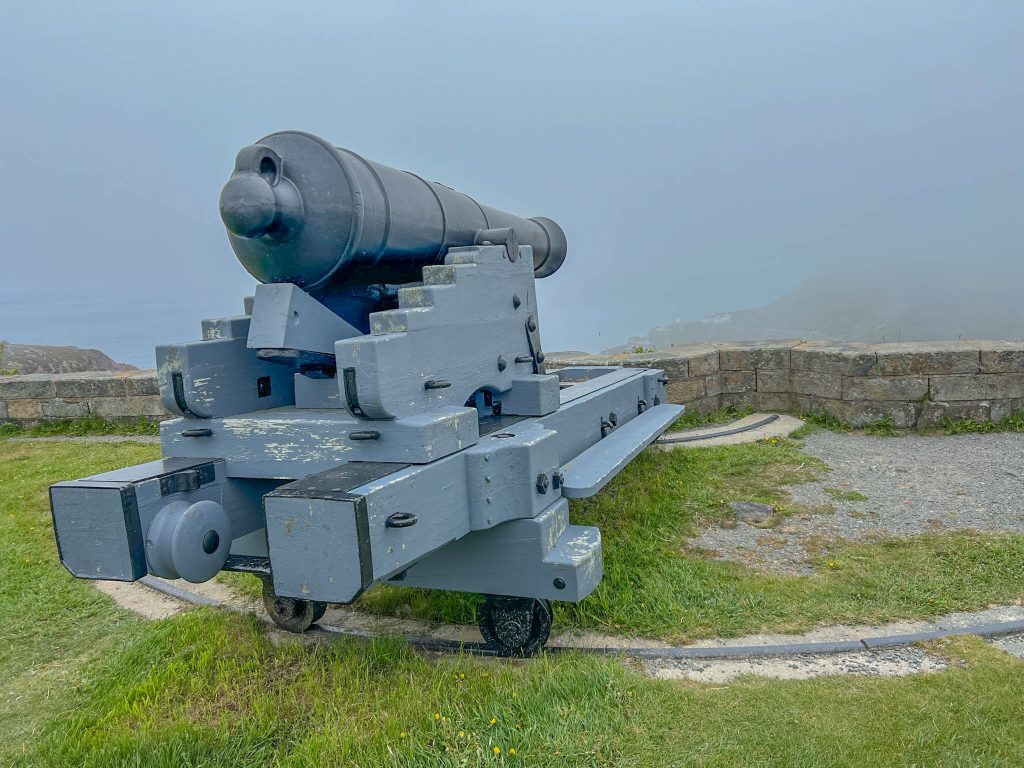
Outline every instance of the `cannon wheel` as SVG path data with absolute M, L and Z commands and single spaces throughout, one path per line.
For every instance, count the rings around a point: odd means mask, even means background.
M 550 601 L 530 598 L 495 596 L 488 595 L 478 610 L 478 622 L 480 631 L 488 647 L 500 656 L 515 657 L 528 657 L 536 655 L 549 639 L 552 622 L 552 610 Z
M 268 578 L 263 580 L 263 600 L 266 611 L 276 625 L 290 632 L 302 633 L 314 623 L 323 617 L 327 607 L 327 603 L 279 596 L 274 592 L 272 580 Z

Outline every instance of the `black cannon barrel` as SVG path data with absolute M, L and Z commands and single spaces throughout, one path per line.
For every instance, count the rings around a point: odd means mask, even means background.
M 243 266 L 260 282 L 292 282 L 311 290 L 347 283 L 405 282 L 419 280 L 422 266 L 441 262 L 449 247 L 472 245 L 479 231 L 512 227 L 519 243 L 533 247 L 535 275 L 543 278 L 559 269 L 568 249 L 563 231 L 554 221 L 541 217 L 525 219 L 480 204 L 468 196 L 443 185 L 371 161 L 310 134 L 286 130 L 268 136 L 238 152 L 234 172 L 220 194 L 220 211 L 233 249 Z

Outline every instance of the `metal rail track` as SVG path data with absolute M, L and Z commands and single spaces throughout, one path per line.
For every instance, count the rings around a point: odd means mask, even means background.
M 954 636 L 967 635 L 988 638 L 1024 633 L 1024 619 L 963 627 L 865 638 L 853 640 L 774 644 L 770 645 L 700 647 L 639 648 L 583 647 L 554 646 L 545 648 L 548 653 L 575 651 L 607 656 L 625 656 L 642 659 L 674 659 L 703 660 L 782 657 L 797 655 L 822 655 L 890 649 L 909 646 L 916 643 Z M 410 645 L 425 651 L 447 653 L 467 653 L 483 656 L 499 656 L 483 643 L 445 640 L 413 636 L 404 638 Z M 139 580 L 140 584 L 159 593 L 190 604 L 218 607 L 240 612 L 244 610 L 147 576 Z M 338 636 L 368 640 L 380 637 L 376 633 L 347 629 L 317 623 L 304 634 Z

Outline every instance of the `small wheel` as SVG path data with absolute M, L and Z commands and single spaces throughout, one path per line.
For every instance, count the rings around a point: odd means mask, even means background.
M 478 611 L 478 622 L 481 633 L 488 647 L 501 656 L 518 657 L 529 657 L 537 654 L 549 639 L 552 622 L 551 601 L 530 598 L 487 596 Z
M 323 616 L 326 609 L 326 603 L 278 596 L 274 591 L 271 579 L 265 579 L 263 583 L 263 602 L 268 614 L 277 626 L 290 632 L 302 633 Z

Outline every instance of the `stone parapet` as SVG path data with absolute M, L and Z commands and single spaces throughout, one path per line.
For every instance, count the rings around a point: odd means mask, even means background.
M 998 340 L 877 344 L 783 341 L 686 345 L 649 353 L 612 355 L 548 354 L 547 362 L 553 368 L 569 365 L 606 365 L 662 368 L 667 378 L 667 399 L 705 413 L 725 406 L 797 413 L 823 411 L 846 423 L 859 427 L 884 418 L 899 428 L 940 425 L 947 420 L 999 420 L 1024 406 L 1024 341 Z M 171 417 L 161 403 L 154 371 L 48 374 L 0 377 L 0 423 L 31 424 L 92 416 L 110 420 L 144 418 L 157 421 Z
M 880 344 L 782 341 L 728 342 L 674 347 L 668 350 L 638 354 L 560 357 L 557 353 L 548 356 L 549 365 L 622 365 L 632 367 L 657 367 L 666 370 L 668 399 L 698 411 L 713 411 L 724 406 L 796 413 L 824 412 L 850 425 L 861 426 L 885 419 L 900 428 L 940 425 L 947 420 L 999 420 L 1024 406 L 1024 340 L 969 340 Z
M 110 421 L 143 419 L 159 421 L 170 417 L 160 399 L 155 371 L 130 371 L 126 372 L 88 372 L 28 375 L 0 377 L 0 422 L 29 426 L 40 423 L 94 417 Z

